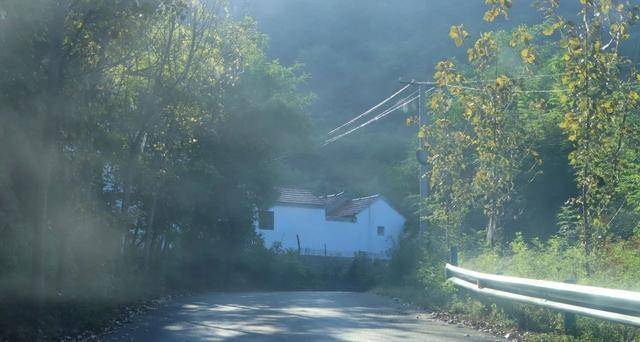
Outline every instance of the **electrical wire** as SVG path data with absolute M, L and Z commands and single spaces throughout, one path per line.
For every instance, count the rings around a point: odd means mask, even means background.
M 549 77 L 566 76 L 572 74 L 576 72 L 572 72 L 568 73 L 559 73 L 551 74 L 527 75 L 523 74 L 511 77 L 507 76 L 510 80 L 522 80 L 533 79 Z M 496 80 L 491 79 L 487 80 L 469 80 L 463 81 L 460 83 L 483 83 L 491 81 L 498 81 Z
M 416 96 L 408 100 L 404 99 L 397 104 L 384 111 L 368 121 L 345 132 L 339 135 L 326 140 L 320 147 L 323 147 L 348 135 L 386 116 L 392 112 L 403 106 L 412 102 L 420 96 Z
M 573 74 L 576 72 L 571 72 L 567 73 L 561 73 L 547 74 L 531 75 L 527 75 L 523 74 L 510 77 L 506 76 L 511 80 L 521 80 L 541 78 L 550 77 L 564 76 Z M 460 84 L 468 84 L 485 83 L 495 81 L 498 79 L 491 79 L 481 80 L 473 79 L 471 80 L 465 80 L 460 82 Z M 434 85 L 436 86 L 440 83 L 433 81 L 429 81 L 425 82 L 416 82 L 424 85 Z
M 569 90 L 567 89 L 562 88 L 564 89 L 554 89 L 532 90 L 514 90 L 513 93 L 548 93 L 561 92 L 565 92 Z M 451 85 L 445 85 L 445 87 L 459 89 L 468 90 L 479 91 L 483 91 L 483 89 L 472 87 L 463 86 Z
M 377 109 L 401 93 L 409 87 L 411 86 L 411 84 L 407 84 L 399 90 L 384 100 L 363 113 L 353 118 L 347 122 L 332 130 L 327 134 L 330 135 L 343 128 L 349 125 Z
M 324 147 L 364 127 L 388 115 L 402 106 L 406 105 L 416 100 L 420 96 L 416 96 L 408 100 L 392 107 L 381 114 L 358 126 L 346 132 L 334 137 L 327 140 L 320 147 Z
M 322 147 L 326 146 L 331 143 L 336 141 L 376 121 L 385 117 L 401 107 L 411 103 L 417 99 L 420 98 L 420 94 L 415 95 L 419 91 L 414 91 L 413 93 L 401 100 L 395 105 L 389 108 L 368 121 L 362 124 L 351 129 L 350 130 L 332 138 L 328 139 L 323 143 Z M 424 92 L 426 94 L 436 88 L 433 87 L 428 90 Z

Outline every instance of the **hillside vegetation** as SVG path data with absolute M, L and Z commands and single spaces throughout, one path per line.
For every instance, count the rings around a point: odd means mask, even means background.
M 437 63 L 434 74 L 434 88 L 427 104 L 431 108 L 430 122 L 419 129 L 420 146 L 428 153 L 428 170 L 425 175 L 429 181 L 430 192 L 424 203 L 429 212 L 422 218 L 430 225 L 425 242 L 414 247 L 413 275 L 406 282 L 442 298 L 438 304 L 452 311 L 492 319 L 518 327 L 552 335 L 536 335 L 530 339 L 561 339 L 562 315 L 531 307 L 496 305 L 489 301 L 479 305 L 465 293 L 458 293 L 444 282 L 440 271 L 451 247 L 459 248 L 464 266 L 479 271 L 624 289 L 638 290 L 640 263 L 640 207 L 638 203 L 640 154 L 640 76 L 635 58 L 626 47 L 636 40 L 634 26 L 639 18 L 637 5 L 627 1 L 586 1 L 575 2 L 575 14 L 566 14 L 556 1 L 537 1 L 535 6 L 540 16 L 539 22 L 505 30 L 498 23 L 494 30 L 472 35 L 463 22 L 450 27 L 449 35 L 453 44 L 466 49 L 467 57 L 446 59 Z M 640 335 L 636 329 L 580 318 L 577 340 L 637 340 Z M 508 0 L 488 1 L 483 20 L 494 23 L 508 17 L 513 4 Z M 530 213 L 541 206 L 553 211 L 555 222 L 542 222 Z M 535 224 L 546 223 L 550 227 L 540 227 Z M 553 203 L 537 203 L 546 199 Z M 412 262 L 405 254 L 404 261 Z

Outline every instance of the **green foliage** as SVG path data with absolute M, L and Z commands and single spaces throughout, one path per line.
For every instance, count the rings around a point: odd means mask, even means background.
M 381 292 L 388 295 L 401 298 L 432 309 L 438 309 L 446 306 L 455 292 L 455 288 L 444 280 L 444 264 L 443 260 L 446 253 L 443 249 L 437 233 L 434 231 L 430 234 L 420 236 L 404 235 L 395 251 L 389 265 L 389 269 L 382 282 L 383 288 Z
M 277 173 L 273 158 L 306 147 L 310 124 L 306 112 L 310 96 L 299 90 L 306 78 L 297 67 L 288 67 L 265 58 L 265 39 L 251 19 L 233 19 L 227 1 L 70 1 L 10 0 L 0 4 L 0 76 L 0 235 L 5 245 L 0 251 L 0 301 L 28 308 L 15 320 L 3 320 L 1 338 L 21 328 L 32 333 L 24 339 L 42 338 L 39 331 L 67 326 L 85 328 L 99 323 L 105 317 L 97 312 L 95 322 L 77 319 L 91 303 L 126 303 L 173 291 L 244 288 L 268 278 L 254 266 L 269 260 L 252 226 L 255 209 L 271 202 Z M 283 272 L 303 279 L 307 274 L 287 258 L 282 256 Z M 95 304 L 94 309 L 109 316 L 113 305 Z M 59 308 L 56 303 L 70 303 L 68 308 Z M 39 307 L 48 312 L 40 316 Z
M 430 252 L 415 253 L 419 261 L 428 254 L 432 261 L 421 265 L 419 273 L 433 288 L 440 288 L 436 274 L 438 260 L 446 260 L 446 253 L 438 252 L 457 245 L 465 267 L 490 273 L 559 281 L 575 280 L 579 283 L 603 287 L 638 290 L 638 223 L 639 108 L 637 60 L 632 59 L 628 47 L 638 15 L 638 6 L 627 1 L 580 1 L 562 8 L 557 0 L 535 2 L 543 17 L 540 25 L 520 25 L 509 31 L 482 32 L 475 42 L 466 43 L 468 24 L 452 26 L 448 35 L 458 47 L 467 45 L 467 62 L 458 62 L 456 58 L 445 59 L 436 65 L 434 76 L 436 87 L 429 100 L 434 119 L 419 130 L 420 143 L 430 152 L 427 176 L 432 187 L 428 201 L 429 243 L 422 242 Z M 638 330 L 597 320 L 582 318 L 578 320 L 579 337 L 562 336 L 562 318 L 560 314 L 535 307 L 494 302 L 490 299 L 468 297 L 461 292 L 447 295 L 449 310 L 501 326 L 512 326 L 540 333 L 531 335 L 531 340 L 578 340 L 599 341 L 640 339 Z M 511 2 L 487 1 L 489 8 L 483 19 L 490 22 L 510 12 Z M 478 209 L 482 210 L 479 220 L 485 220 L 487 247 L 478 245 Z M 549 228 L 537 226 L 534 211 L 546 208 Z M 512 226 L 513 236 L 502 234 L 508 224 Z M 553 201 L 553 205 L 539 203 L 540 199 Z M 566 14 L 568 9 L 576 10 L 575 16 Z M 536 192 L 556 194 L 544 196 Z
M 431 171 L 430 178 L 435 196 L 430 199 L 435 205 L 430 218 L 439 226 L 452 225 L 458 231 L 474 199 L 479 199 L 488 221 L 486 228 L 487 243 L 493 246 L 501 240 L 502 223 L 506 208 L 512 201 L 518 189 L 517 178 L 522 175 L 533 172 L 540 163 L 538 154 L 532 147 L 532 131 L 527 129 L 528 123 L 527 117 L 521 114 L 517 105 L 523 95 L 516 81 L 503 74 L 498 75 L 497 64 L 500 50 L 495 33 L 485 32 L 468 51 L 468 58 L 473 70 L 466 76 L 457 71 L 453 61 L 442 61 L 436 66 L 435 79 L 438 87 L 431 99 L 431 107 L 436 113 L 436 118 L 430 126 L 422 128 L 420 136 L 431 154 L 429 161 Z M 495 78 L 485 79 L 488 68 L 496 64 Z
M 384 271 L 382 262 L 378 260 L 372 260 L 364 253 L 358 253 L 354 258 L 346 274 L 347 279 L 357 291 L 369 290 L 379 283 Z
M 625 1 L 608 0 L 600 2 L 582 1 L 578 15 L 582 20 L 574 23 L 560 15 L 555 4 L 539 4 L 546 20 L 563 33 L 557 42 L 562 50 L 563 69 L 562 86 L 566 90 L 560 97 L 559 108 L 565 115 L 560 125 L 574 149 L 569 155 L 569 164 L 573 166 L 580 193 L 568 202 L 579 210 L 581 220 L 578 233 L 587 259 L 594 248 L 600 248 L 609 235 L 620 210 L 626 201 L 626 193 L 616 192 L 621 174 L 628 167 L 635 163 L 623 163 L 624 155 L 633 155 L 638 147 L 634 137 L 637 128 L 630 123 L 637 121 L 639 98 L 636 91 L 637 72 L 631 59 L 621 54 L 622 45 L 630 38 L 628 28 L 636 22 L 637 9 Z M 585 263 L 587 270 L 589 273 L 589 263 Z
M 629 29 L 636 21 L 637 8 L 623 0 L 598 3 L 584 0 L 577 10 L 578 23 L 565 18 L 565 11 L 554 1 L 540 1 L 535 4 L 543 16 L 544 24 L 530 26 L 520 25 L 507 34 L 503 31 L 484 31 L 467 50 L 468 63 L 459 63 L 447 58 L 436 65 L 434 76 L 436 88 L 430 98 L 433 120 L 421 129 L 418 137 L 430 153 L 428 177 L 432 186 L 427 219 L 435 229 L 442 229 L 446 236 L 445 246 L 464 243 L 465 237 L 474 235 L 463 227 L 476 208 L 482 208 L 486 221 L 486 239 L 490 246 L 502 247 L 504 226 L 529 211 L 525 204 L 535 204 L 525 197 L 532 194 L 530 184 L 539 177 L 547 161 L 558 163 L 557 156 L 567 155 L 565 171 L 570 167 L 578 189 L 565 192 L 564 205 L 559 207 L 558 226 L 563 234 L 580 240 L 585 254 L 584 267 L 589 272 L 592 249 L 602 247 L 611 236 L 628 238 L 638 225 L 636 172 L 638 163 L 638 116 L 637 72 L 632 59 L 623 55 L 622 45 L 631 37 Z M 490 22 L 500 15 L 508 15 L 511 4 L 492 0 L 484 18 Z M 461 47 L 468 34 L 461 25 L 451 27 L 450 36 Z M 541 58 L 549 59 L 549 64 L 536 63 Z M 555 31 L 563 33 L 555 39 Z
M 466 261 L 463 267 L 489 273 L 497 273 L 528 278 L 558 281 L 577 280 L 578 284 L 639 291 L 637 279 L 640 275 L 640 241 L 634 239 L 608 242 L 603 250 L 594 253 L 589 261 L 592 266 L 590 275 L 586 273 L 584 266 L 586 261 L 580 245 L 559 235 L 545 242 L 534 240 L 528 243 L 520 236 L 511 242 L 509 251 L 505 255 L 499 256 L 493 251 L 489 250 L 472 259 Z M 508 318 L 504 321 L 515 320 L 520 328 L 530 330 L 555 334 L 562 333 L 562 316 L 555 312 L 525 305 L 509 306 L 500 303 L 494 310 L 505 310 Z M 588 318 L 579 318 L 578 322 L 579 340 L 592 341 L 619 340 L 633 340 L 640 337 L 640 332 L 636 329 Z M 467 301 L 456 305 L 474 307 Z M 544 340 L 544 335 L 532 337 L 534 341 L 539 338 Z M 566 337 L 557 336 L 558 341 Z M 478 311 L 471 309 L 467 312 Z

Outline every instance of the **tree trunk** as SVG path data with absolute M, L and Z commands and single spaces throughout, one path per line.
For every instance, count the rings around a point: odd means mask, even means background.
M 589 260 L 591 252 L 591 228 L 589 216 L 589 210 L 587 202 L 589 191 L 589 187 L 586 179 L 583 182 L 581 194 L 582 198 L 581 211 L 583 212 L 581 213 L 583 224 L 583 244 L 585 259 L 585 271 L 588 277 L 591 273 L 590 264 Z
M 496 212 L 496 206 L 495 201 L 491 201 L 490 207 L 489 220 L 487 225 L 486 234 L 486 242 L 490 247 L 494 247 L 496 243 L 497 238 L 498 220 L 499 220 L 498 215 Z
M 51 34 L 47 56 L 49 60 L 47 67 L 46 101 L 45 99 L 46 108 L 43 112 L 42 140 L 41 147 L 43 162 L 42 169 L 36 171 L 37 174 L 39 205 L 36 221 L 34 226 L 32 246 L 32 281 L 34 299 L 38 302 L 40 308 L 44 297 L 45 284 L 43 263 L 44 255 L 44 234 L 49 224 L 49 208 L 51 180 L 57 154 L 57 149 L 59 119 L 62 112 L 60 102 L 63 96 L 65 59 L 63 45 L 66 11 L 66 7 L 62 4 L 55 4 L 53 10 L 54 18 L 51 25 L 48 29 Z
M 66 260 L 67 262 L 67 252 L 69 235 L 63 224 L 58 225 L 57 266 L 55 283 L 57 294 L 60 296 L 64 294 L 65 286 Z
M 487 225 L 486 238 L 486 242 L 490 247 L 494 247 L 495 235 L 495 223 L 494 216 L 492 213 L 489 217 L 489 221 Z
M 131 187 L 133 182 L 134 168 L 134 163 L 137 156 L 136 148 L 135 144 L 137 139 L 131 145 L 125 168 L 125 172 L 123 182 L 123 193 L 120 211 L 122 223 L 124 225 L 123 230 L 122 246 L 121 253 L 125 254 L 130 244 L 129 241 L 129 236 L 128 207 L 129 207 Z
M 38 196 L 40 197 L 38 211 L 33 229 L 32 244 L 32 289 L 33 297 L 37 302 L 40 307 L 44 296 L 44 271 L 43 267 L 44 251 L 44 233 L 48 227 L 49 195 L 51 180 L 52 158 L 53 146 L 49 147 L 50 152 L 44 156 L 43 174 L 39 178 Z
M 149 221 L 147 227 L 147 231 L 145 234 L 145 241 L 144 246 L 145 250 L 144 255 L 144 267 L 145 273 L 149 273 L 150 269 L 150 263 L 152 248 L 152 244 L 155 237 L 155 220 L 157 204 L 158 194 L 158 190 L 156 189 L 153 194 L 152 204 L 150 214 Z

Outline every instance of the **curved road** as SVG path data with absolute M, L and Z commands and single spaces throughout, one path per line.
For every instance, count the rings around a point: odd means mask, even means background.
M 483 334 L 474 330 L 444 323 L 419 316 L 414 312 L 404 310 L 387 298 L 365 293 L 337 292 L 257 292 L 253 293 L 215 293 L 179 299 L 151 312 L 126 326 L 104 337 L 108 341 L 386 341 L 497 341 L 496 337 Z

